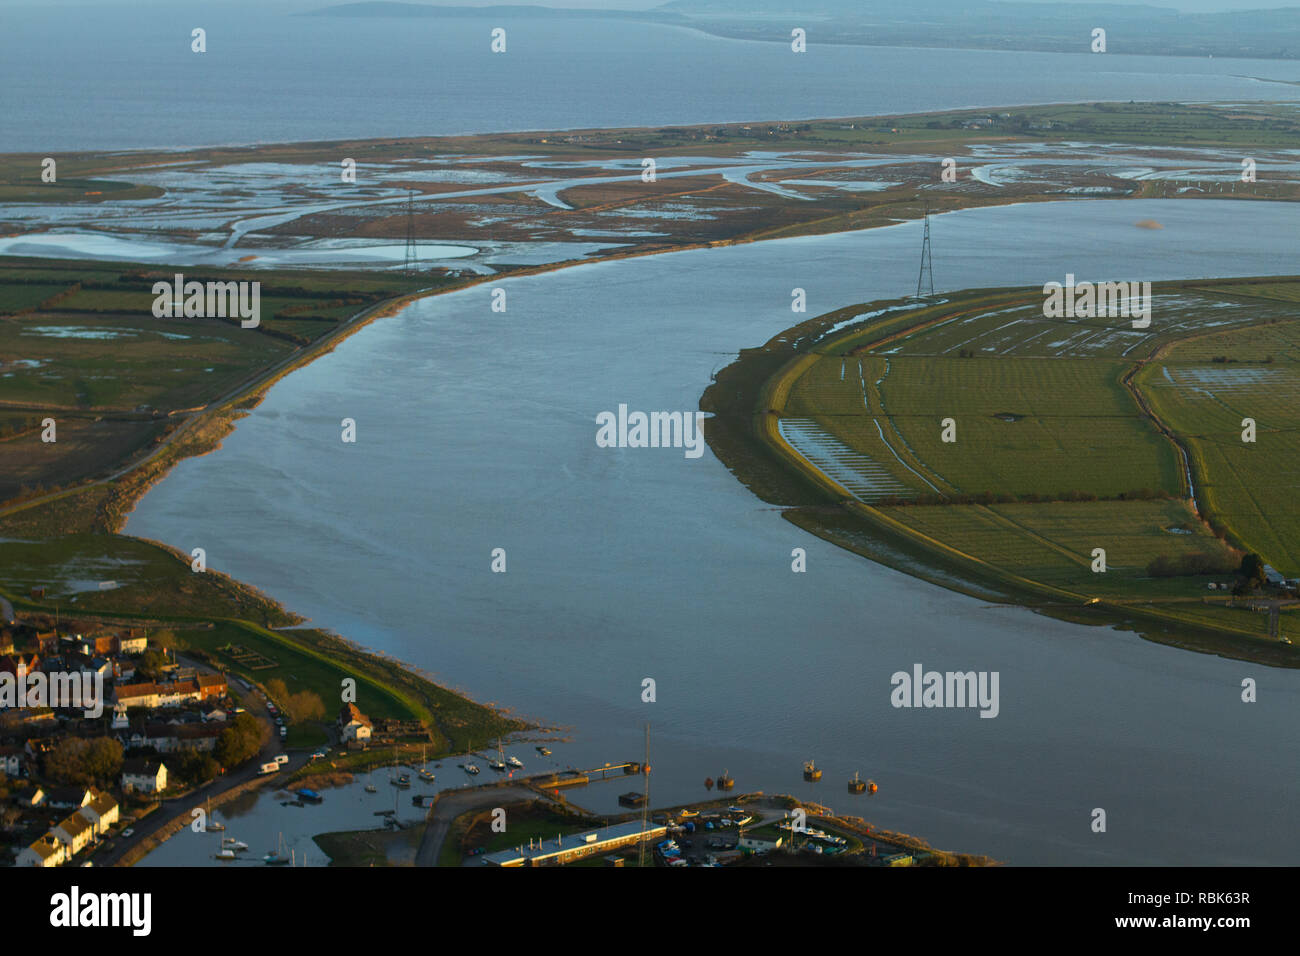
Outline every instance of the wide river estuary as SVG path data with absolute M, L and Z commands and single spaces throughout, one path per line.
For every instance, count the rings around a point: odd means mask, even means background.
M 210 565 L 255 585 L 320 625 L 428 670 L 452 686 L 573 731 L 562 755 L 577 766 L 640 758 L 644 721 L 652 721 L 653 804 L 704 798 L 703 780 L 729 769 L 739 791 L 791 792 L 920 836 L 945 849 L 989 854 L 1012 863 L 1289 864 L 1298 854 L 1300 675 L 1153 644 L 1130 632 L 1062 623 L 1022 609 L 990 606 L 871 563 L 801 532 L 745 489 L 709 452 L 691 460 L 679 449 L 598 449 L 594 416 L 606 409 L 695 410 L 713 371 L 792 324 L 791 289 L 806 289 L 810 315 L 856 302 L 903 295 L 914 288 L 920 224 L 585 265 L 422 300 L 372 325 L 277 385 L 214 454 L 184 462 L 139 503 L 126 531 L 188 549 L 206 547 Z M 1032 284 L 1065 277 L 1149 280 L 1294 272 L 1300 248 L 1293 205 L 1196 201 L 1065 201 L 965 211 L 933 221 L 934 274 L 939 288 Z M 992 720 L 971 709 L 893 709 L 889 675 L 919 663 L 927 669 L 1000 672 L 1000 713 Z M 881 784 L 875 797 L 849 797 L 844 781 L 857 770 Z M 612 785 L 573 795 L 577 802 L 613 807 Z M 804 784 L 799 769 L 811 757 L 826 769 L 822 784 Z M 808 573 L 790 573 L 791 548 L 807 548 Z M 1259 703 L 1240 702 L 1242 678 L 1258 680 Z M 490 572 L 491 549 L 506 549 L 507 573 Z M 340 441 L 341 419 L 356 419 L 357 443 Z M 1107 833 L 1090 830 L 1095 807 L 1107 810 Z M 491 288 L 506 290 L 506 312 L 491 311 Z M 656 702 L 641 702 L 645 677 L 656 680 Z

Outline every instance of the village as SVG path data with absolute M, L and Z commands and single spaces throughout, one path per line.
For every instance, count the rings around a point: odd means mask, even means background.
M 18 623 L 10 612 L 0 633 L 0 675 L 34 675 L 88 675 L 112 684 L 111 696 L 97 718 L 64 700 L 50 699 L 42 706 L 0 708 L 0 825 L 18 866 L 92 865 L 89 856 L 133 835 L 132 823 L 157 808 L 161 793 L 189 790 L 253 755 L 263 745 L 264 728 L 231 699 L 225 676 L 178 663 L 174 652 L 153 645 L 145 629 L 48 621 L 35 617 Z

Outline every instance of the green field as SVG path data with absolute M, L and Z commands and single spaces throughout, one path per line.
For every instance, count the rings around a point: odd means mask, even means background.
M 5 406 L 0 437 L 0 519 L 0 590 L 24 615 L 136 625 L 173 631 L 179 649 L 258 684 L 282 678 L 292 694 L 310 690 L 322 699 L 331 720 L 345 679 L 357 680 L 359 705 L 370 715 L 423 722 L 432 754 L 450 753 L 522 728 L 524 724 L 443 688 L 399 663 L 368 653 L 325 631 L 290 627 L 299 621 L 264 595 L 220 573 L 220 555 L 209 555 L 205 573 L 192 572 L 187 555 L 117 532 L 136 497 L 181 458 L 210 451 L 277 375 L 310 358 L 347 319 L 443 280 L 394 274 L 212 271 L 187 273 L 187 279 L 251 279 L 261 282 L 263 315 L 288 315 L 249 329 L 221 319 L 155 319 L 150 284 L 178 270 L 117 263 L 83 263 L 0 258 L 0 400 Z M 311 747 L 327 739 L 318 721 L 292 724 L 286 745 Z M 42 442 L 40 423 L 47 416 L 57 420 L 57 442 Z M 249 655 L 231 654 L 232 644 L 248 649 Z
M 1300 323 L 1293 319 L 1240 332 L 1217 332 L 1173 344 L 1143 369 L 1136 380 L 1158 415 L 1186 441 L 1196 475 L 1198 495 L 1208 516 L 1231 531 L 1234 536 L 1287 576 L 1300 576 L 1300 379 Z M 1261 314 L 1275 312 L 1277 302 L 1300 301 L 1299 282 L 1284 289 L 1269 287 L 1261 298 Z M 1242 441 L 1243 421 L 1247 417 L 1256 421 L 1256 442 Z
M 1045 318 L 1041 290 L 976 291 L 933 305 L 922 302 L 841 310 L 824 321 L 829 330 L 856 313 L 860 323 L 819 338 L 808 323 L 770 342 L 766 348 L 787 359 L 759 391 L 757 430 L 793 469 L 844 502 L 841 514 L 802 508 L 787 516 L 812 532 L 941 584 L 994 593 L 1043 607 L 1086 607 L 1099 602 L 1119 614 L 1243 638 L 1268 638 L 1267 616 L 1230 597 L 1243 552 L 1253 551 L 1288 576 L 1300 573 L 1300 368 L 1300 279 L 1158 283 L 1153 290 L 1150 327 L 1134 328 L 1131 318 Z M 1246 416 L 1259 423 L 1256 443 L 1240 440 Z M 1294 607 L 1283 607 L 1283 634 L 1295 629 Z M 1093 564 L 1104 551 L 1105 572 Z M 750 459 L 738 471 L 758 471 Z
M 363 652 L 334 635 L 315 629 L 294 627 L 298 620 L 261 594 L 213 570 L 200 574 L 191 571 L 188 563 L 159 545 L 125 535 L 102 534 L 70 534 L 56 538 L 0 541 L 0 562 L 5 584 L 0 593 L 11 599 L 23 615 L 58 612 L 65 621 L 89 614 L 104 622 L 145 623 L 173 632 L 178 648 L 216 668 L 263 685 L 279 677 L 293 693 L 312 691 L 326 704 L 326 721 L 332 719 L 344 679 L 356 680 L 358 705 L 370 716 L 424 721 L 429 733 L 430 756 L 462 751 L 473 741 L 486 742 L 524 725 L 442 687 L 388 659 Z M 310 746 L 325 742 L 325 734 L 315 724 L 294 724 L 285 743 L 290 746 Z M 45 587 L 45 596 L 35 600 L 28 595 L 31 587 Z M 99 581 L 112 581 L 116 587 L 100 589 Z
M 415 290 L 451 282 L 444 278 L 350 272 L 323 274 L 277 270 L 181 269 L 143 265 L 0 257 L 0 405 L 26 421 L 26 429 L 7 429 L 0 444 L 0 506 L 104 476 L 143 457 L 182 426 L 187 418 L 317 347 L 325 346 L 353 317 Z M 160 279 L 171 281 L 178 270 L 190 281 L 248 280 L 260 282 L 260 325 L 244 329 L 237 319 L 154 317 L 152 284 Z M 57 442 L 46 442 L 35 425 L 49 416 L 57 421 Z

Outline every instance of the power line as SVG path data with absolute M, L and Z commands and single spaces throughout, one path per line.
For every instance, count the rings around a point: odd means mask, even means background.
M 412 275 L 416 273 L 418 266 L 418 260 L 414 235 L 413 212 L 413 190 L 408 190 L 408 197 L 405 246 L 403 272 L 408 275 Z
M 929 296 L 934 297 L 934 289 L 932 269 L 929 213 L 927 206 L 924 217 L 924 230 L 920 269 L 917 286 L 916 297 L 921 299 L 923 285 L 928 276 Z

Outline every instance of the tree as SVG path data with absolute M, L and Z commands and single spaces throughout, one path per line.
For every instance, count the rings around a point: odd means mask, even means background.
M 214 758 L 221 765 L 227 768 L 236 766 L 246 761 L 256 754 L 263 744 L 263 726 L 248 713 L 240 713 L 221 734 L 214 750 Z
M 303 691 L 297 694 L 291 695 L 286 702 L 286 708 L 289 714 L 291 722 L 295 723 L 322 719 L 325 714 L 325 706 L 319 695 L 311 691 Z
M 166 655 L 161 649 L 154 647 L 149 647 L 139 659 L 136 665 L 137 672 L 146 679 L 150 681 L 157 681 L 163 673 L 163 668 L 168 662 Z
M 1238 573 L 1247 589 L 1253 589 L 1261 587 L 1265 581 L 1264 564 L 1262 557 L 1256 553 L 1248 553 L 1243 558 Z
M 304 690 L 294 694 L 290 693 L 284 681 L 277 678 L 268 682 L 267 687 L 268 693 L 279 705 L 291 724 L 321 719 L 325 714 L 325 706 L 319 695 L 309 690 Z
M 206 782 L 215 778 L 218 768 L 217 763 L 211 754 L 186 747 L 170 757 L 168 762 L 170 768 L 179 779 L 193 785 Z
M 46 757 L 45 773 L 59 783 L 81 786 L 109 786 L 117 777 L 121 770 L 123 759 L 122 746 L 112 738 L 103 737 L 90 740 L 78 738 L 68 738 L 60 741 Z

